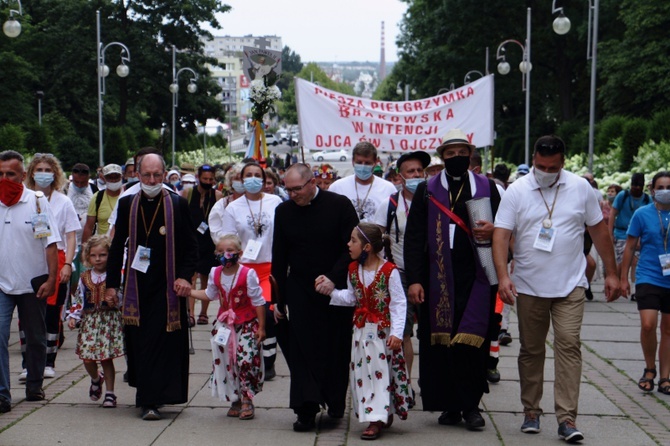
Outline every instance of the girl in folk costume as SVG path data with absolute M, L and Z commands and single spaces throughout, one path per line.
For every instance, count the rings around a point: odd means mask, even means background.
M 211 269 L 206 290 L 192 290 L 190 297 L 202 300 L 219 300 L 220 307 L 214 327 L 211 340 L 213 361 L 212 396 L 217 397 L 222 401 L 233 401 L 227 416 L 247 420 L 254 418 L 253 397 L 263 389 L 263 367 L 262 350 L 260 344 L 265 338 L 265 303 L 257 274 L 253 269 L 240 265 L 238 261 L 242 254 L 241 241 L 236 235 L 229 234 L 220 238 L 217 244 L 215 254 L 221 265 Z
M 114 393 L 115 371 L 113 359 L 124 355 L 124 346 L 123 325 L 118 298 L 111 302 L 105 300 L 107 260 L 111 241 L 106 235 L 97 235 L 90 238 L 84 246 L 82 257 L 86 266 L 92 268 L 81 274 L 78 288 L 73 305 L 67 312 L 68 325 L 71 330 L 80 325 L 75 353 L 84 361 L 85 368 L 91 378 L 89 394 L 92 401 L 98 401 L 102 393 L 102 380 L 104 379 L 106 390 L 103 407 L 108 408 L 116 408 L 116 398 Z M 101 362 L 102 372 L 98 372 L 97 361 Z
M 410 401 L 408 381 L 402 347 L 402 342 L 406 311 L 406 297 L 403 290 L 399 273 L 394 264 L 383 259 L 379 254 L 385 243 L 388 252 L 388 239 L 384 240 L 380 227 L 370 223 L 361 223 L 353 229 L 348 246 L 353 261 L 349 266 L 347 290 L 334 290 L 331 294 L 331 305 L 346 306 L 355 306 L 350 373 L 350 382 L 355 413 L 361 422 L 370 422 L 361 435 L 361 439 L 370 440 L 378 439 L 382 427 L 391 427 L 394 412 L 404 421 L 407 417 L 408 405 Z M 317 285 L 324 276 L 316 278 Z

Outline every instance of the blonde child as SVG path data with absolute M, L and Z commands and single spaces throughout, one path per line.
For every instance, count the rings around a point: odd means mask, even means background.
M 330 305 L 343 306 L 355 306 L 350 371 L 350 383 L 355 413 L 361 422 L 370 422 L 361 435 L 361 439 L 370 440 L 378 439 L 382 427 L 391 427 L 394 412 L 402 421 L 406 419 L 410 397 L 402 346 L 402 342 L 406 311 L 406 300 L 398 270 L 393 263 L 384 260 L 379 254 L 385 243 L 381 229 L 376 225 L 369 223 L 361 223 L 353 229 L 348 246 L 353 261 L 349 266 L 347 290 L 333 290 Z M 320 276 L 316 280 L 317 287 L 326 276 Z
M 106 267 L 111 240 L 105 235 L 97 235 L 90 238 L 84 246 L 82 256 L 85 266 L 92 268 L 81 274 L 75 300 L 72 307 L 67 312 L 68 325 L 71 330 L 80 325 L 75 353 L 84 361 L 85 368 L 91 378 L 89 396 L 92 401 L 98 401 L 102 394 L 102 380 L 104 379 L 106 390 L 103 407 L 108 408 L 115 408 L 117 399 L 114 393 L 115 373 L 113 359 L 124 355 L 123 325 L 118 298 L 113 301 L 105 301 Z M 98 371 L 97 361 L 101 362 L 102 372 Z
M 214 327 L 211 340 L 213 361 L 212 396 L 217 397 L 222 401 L 233 401 L 226 415 L 248 421 L 254 417 L 253 397 L 262 390 L 264 365 L 260 343 L 265 339 L 265 303 L 257 274 L 253 269 L 240 265 L 238 261 L 242 254 L 241 241 L 236 235 L 229 234 L 220 238 L 216 246 L 215 254 L 221 265 L 211 269 L 206 290 L 192 290 L 190 297 L 202 300 L 219 300 L 220 307 Z

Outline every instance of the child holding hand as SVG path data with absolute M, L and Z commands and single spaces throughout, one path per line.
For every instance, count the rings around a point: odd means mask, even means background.
M 80 325 L 75 353 L 84 361 L 85 368 L 91 378 L 89 396 L 92 401 L 98 401 L 102 394 L 102 382 L 104 378 L 106 389 L 103 408 L 115 408 L 117 399 L 114 393 L 115 373 L 113 359 L 124 355 L 124 346 L 123 323 L 118 298 L 113 301 L 105 301 L 107 261 L 111 242 L 106 235 L 97 235 L 90 238 L 83 248 L 82 257 L 85 265 L 92 268 L 81 274 L 77 291 L 73 305 L 66 313 L 68 326 L 71 330 Z M 98 371 L 97 361 L 101 362 L 102 372 Z
M 353 229 L 348 246 L 353 261 L 349 266 L 347 290 L 333 290 L 330 305 L 345 306 L 355 306 L 350 371 L 350 383 L 355 413 L 361 422 L 370 422 L 361 435 L 361 439 L 370 440 L 378 439 L 382 427 L 391 427 L 394 412 L 404 421 L 407 417 L 409 399 L 409 388 L 402 347 L 402 342 L 406 311 L 406 300 L 398 270 L 393 263 L 384 260 L 379 254 L 384 246 L 383 234 L 379 226 L 369 223 L 361 223 Z M 316 287 L 326 278 L 320 275 L 316 280 Z
M 252 269 L 237 263 L 242 254 L 241 241 L 236 235 L 229 234 L 220 238 L 216 246 L 215 254 L 221 265 L 211 269 L 206 290 L 192 290 L 190 297 L 202 300 L 219 300 L 220 307 L 214 327 L 211 340 L 213 361 L 212 396 L 217 397 L 222 401 L 233 401 L 227 416 L 247 420 L 254 418 L 253 397 L 262 390 L 264 365 L 260 343 L 265 339 L 265 302 L 256 272 Z

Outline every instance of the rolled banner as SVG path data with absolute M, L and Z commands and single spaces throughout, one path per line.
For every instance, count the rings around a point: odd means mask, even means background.
M 490 285 L 496 285 L 498 282 L 493 259 L 492 250 L 492 240 L 480 240 L 474 239 L 477 255 L 482 266 L 485 272 Z M 473 199 L 467 201 L 466 205 L 470 221 L 474 227 L 476 221 L 481 220 L 493 222 L 493 218 L 490 201 L 490 197 L 482 197 Z

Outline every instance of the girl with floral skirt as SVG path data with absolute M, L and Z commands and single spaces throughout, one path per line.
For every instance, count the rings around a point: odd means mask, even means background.
M 394 412 L 404 421 L 407 417 L 409 398 L 409 388 L 402 347 L 402 338 L 406 312 L 406 300 L 399 273 L 393 263 L 384 260 L 379 254 L 385 243 L 380 227 L 369 223 L 361 223 L 353 229 L 348 246 L 353 261 L 349 266 L 347 290 L 334 290 L 331 294 L 331 305 L 346 306 L 355 306 L 352 345 L 352 359 L 350 365 L 350 382 L 355 413 L 361 422 L 369 422 L 368 426 L 360 436 L 365 440 L 373 440 L 379 437 L 382 427 L 391 427 Z M 320 276 L 316 280 L 317 286 L 326 276 Z
M 233 401 L 227 416 L 247 420 L 254 418 L 253 397 L 263 389 L 263 364 L 261 343 L 265 338 L 265 303 L 258 277 L 253 269 L 240 265 L 238 261 L 242 254 L 241 241 L 237 235 L 229 234 L 220 238 L 217 244 L 215 254 L 221 265 L 211 269 L 206 290 L 192 290 L 190 297 L 202 300 L 219 300 L 220 307 L 214 327 L 211 340 L 213 361 L 212 396 L 217 397 L 222 401 Z
M 91 378 L 89 396 L 92 401 L 98 401 L 102 394 L 102 380 L 104 379 L 106 390 L 103 407 L 108 408 L 115 408 L 117 399 L 114 393 L 115 373 L 113 359 L 124 355 L 124 344 L 123 325 L 118 297 L 111 301 L 105 301 L 107 260 L 110 246 L 110 239 L 104 235 L 97 235 L 90 238 L 83 248 L 82 258 L 86 266 L 92 268 L 81 274 L 78 289 L 75 295 L 73 306 L 66 312 L 70 330 L 79 325 L 79 331 L 75 353 L 84 361 L 85 368 Z M 98 371 L 97 361 L 101 362 L 102 372 Z

